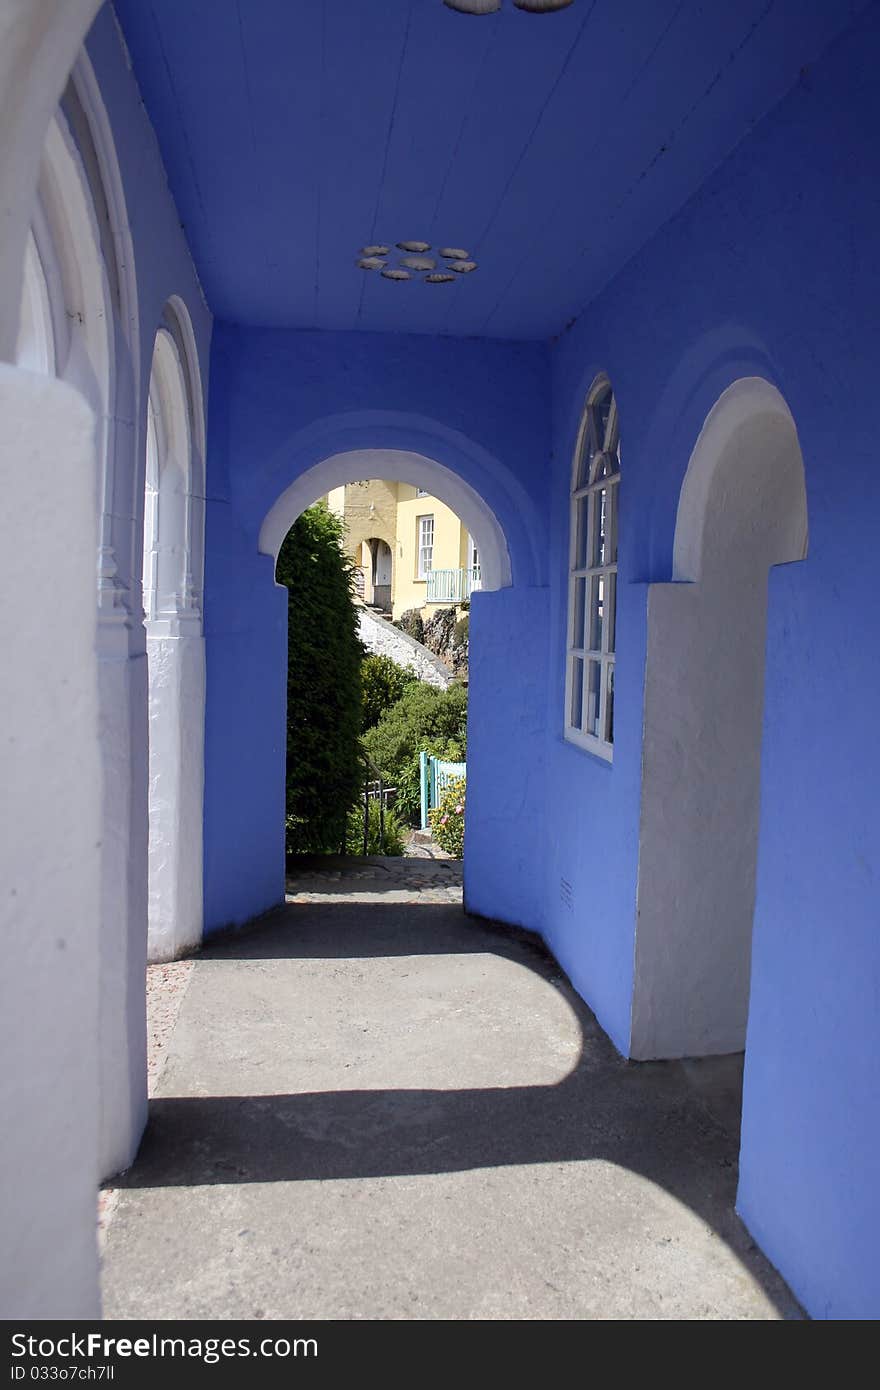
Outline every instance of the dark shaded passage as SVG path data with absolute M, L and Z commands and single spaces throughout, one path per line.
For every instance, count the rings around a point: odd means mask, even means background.
M 797 1317 L 794 1300 L 735 1216 L 738 1059 L 632 1065 L 621 1059 L 538 940 L 467 916 L 454 904 L 370 902 L 366 883 L 359 895 L 287 906 L 255 928 L 218 943 L 199 956 L 139 1158 L 124 1180 L 107 1256 L 109 1305 L 151 1313 L 121 1285 L 158 1219 L 182 1277 L 186 1256 L 175 1221 L 196 1233 L 197 1210 L 211 1214 L 240 1257 L 238 1230 L 272 1232 L 265 1258 L 288 1271 L 273 1305 L 317 1317 Z M 214 1269 L 211 1242 L 199 1232 L 195 1260 Z M 248 1271 L 260 1258 L 245 1239 Z M 250 1294 L 225 1306 L 242 1311 Z M 481 1275 L 461 1278 L 475 1261 Z

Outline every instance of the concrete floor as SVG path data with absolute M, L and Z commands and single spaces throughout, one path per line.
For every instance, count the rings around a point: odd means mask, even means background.
M 257 928 L 219 943 L 196 958 L 177 1014 L 140 1156 L 119 1184 L 104 1238 L 104 1305 L 107 1318 L 532 1319 L 760 1319 L 800 1316 L 796 1303 L 733 1214 L 737 1170 L 739 1061 L 632 1065 L 622 1061 L 553 962 L 533 938 L 465 917 L 450 890 L 456 866 L 437 866 L 439 889 L 418 860 L 355 880 L 345 869 L 295 885 L 296 898 Z

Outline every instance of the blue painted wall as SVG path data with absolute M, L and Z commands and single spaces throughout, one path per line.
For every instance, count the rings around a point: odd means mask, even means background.
M 797 422 L 806 471 L 810 524 L 809 559 L 771 572 L 760 846 L 739 1204 L 746 1221 L 814 1316 L 855 1317 L 880 1313 L 880 1211 L 872 1164 L 880 1139 L 880 948 L 877 712 L 880 706 L 877 413 L 880 198 L 875 134 L 880 126 L 880 10 L 875 6 L 829 50 L 688 205 L 628 266 L 558 345 L 554 358 L 553 646 L 548 757 L 546 934 L 621 1049 L 628 1039 L 633 940 L 645 630 L 645 581 L 670 579 L 675 510 L 687 462 L 705 416 L 723 389 L 741 375 L 763 375 L 781 389 Z M 609 371 L 618 396 L 622 429 L 621 538 L 617 744 L 613 770 L 561 742 L 564 639 L 565 508 L 569 466 L 582 395 L 599 367 Z M 573 912 L 560 899 L 560 875 L 574 886 Z
M 494 512 L 508 540 L 514 586 L 528 589 L 541 581 L 546 565 L 546 479 L 549 451 L 549 350 L 542 345 L 440 340 L 385 335 L 256 330 L 217 325 L 213 341 L 206 570 L 206 647 L 207 671 L 205 830 L 205 898 L 207 931 L 252 917 L 283 897 L 284 722 L 286 689 L 286 595 L 274 585 L 272 559 L 257 552 L 260 526 L 275 501 L 301 472 L 340 452 L 364 448 L 392 448 L 422 453 L 467 478 Z M 487 814 L 473 819 L 493 826 L 483 854 L 476 844 L 473 861 L 510 869 L 511 889 L 519 854 L 515 811 L 509 806 L 499 814 L 487 784 Z M 516 681 L 506 681 L 506 702 L 487 684 L 485 715 L 478 690 L 470 705 L 473 725 L 517 731 Z M 547 631 L 543 625 L 534 641 L 545 651 Z M 513 664 L 518 644 L 513 637 L 508 652 Z M 536 912 L 532 888 L 527 916 Z
M 771 574 L 760 848 L 739 1205 L 762 1245 L 815 1316 L 875 1316 L 880 1308 L 878 1200 L 870 1176 L 878 1140 L 880 938 L 877 901 L 880 668 L 878 633 L 876 352 L 880 179 L 872 137 L 879 124 L 880 9 L 875 5 L 803 77 L 680 213 L 644 247 L 554 347 L 481 341 L 217 327 L 213 344 L 206 633 L 208 646 L 206 904 L 209 928 L 254 914 L 282 895 L 284 613 L 256 539 L 263 516 L 296 474 L 342 448 L 397 447 L 430 453 L 468 478 L 492 507 L 510 537 L 514 587 L 476 603 L 467 896 L 471 907 L 540 928 L 622 1052 L 629 1044 L 637 871 L 647 585 L 669 579 L 677 502 L 688 460 L 705 417 L 723 390 L 740 376 L 761 375 L 780 387 L 799 427 L 806 471 L 811 535 L 808 561 Z M 613 768 L 562 741 L 569 469 L 584 394 L 599 369 L 609 371 L 621 411 L 623 455 L 615 757 Z M 491 805 L 480 788 L 507 738 L 521 739 L 528 795 L 504 785 Z M 526 816 L 532 871 L 523 851 Z

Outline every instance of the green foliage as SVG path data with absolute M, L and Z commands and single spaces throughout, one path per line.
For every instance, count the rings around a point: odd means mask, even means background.
M 463 858 L 465 816 L 466 778 L 456 778 L 451 780 L 441 797 L 439 807 L 429 813 L 433 835 L 440 847 L 455 858 Z
M 453 650 L 461 648 L 468 642 L 469 632 L 469 615 L 466 614 L 456 622 L 454 630 L 452 644 Z
M 396 811 L 408 824 L 418 824 L 420 811 L 419 753 L 423 751 L 455 761 L 463 761 L 466 756 L 467 693 L 464 687 L 453 685 L 446 691 L 418 682 L 394 705 L 385 712 L 374 727 L 365 734 L 363 742 L 367 755 L 381 771 L 387 783 L 397 788 Z
M 376 724 L 383 713 L 400 699 L 418 681 L 418 677 L 412 672 L 399 665 L 386 655 L 369 654 L 365 657 L 361 669 L 363 696 L 363 731 L 368 730 Z
M 362 649 L 353 597 L 353 565 L 343 551 L 343 528 L 340 520 L 321 502 L 300 515 L 282 545 L 276 568 L 276 580 L 288 588 L 287 853 L 338 852 L 344 840 L 349 810 L 357 800 L 364 780 L 360 744 L 362 697 L 361 682 Z
M 384 848 L 380 828 L 379 802 L 377 798 L 371 798 L 369 803 L 367 855 L 402 856 L 404 852 L 405 831 L 393 809 L 386 808 L 384 818 Z M 364 826 L 363 803 L 349 810 L 346 831 L 346 853 L 353 855 L 363 855 L 363 832 Z

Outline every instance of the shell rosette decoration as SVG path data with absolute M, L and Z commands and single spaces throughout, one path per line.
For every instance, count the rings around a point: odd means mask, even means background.
M 467 250 L 459 247 L 443 247 L 432 254 L 431 244 L 424 241 L 402 240 L 397 242 L 393 251 L 389 244 L 374 243 L 361 247 L 356 262 L 357 268 L 369 272 L 378 271 L 387 281 L 402 282 L 419 279 L 428 284 L 449 284 L 477 269 L 477 262 L 471 259 Z

